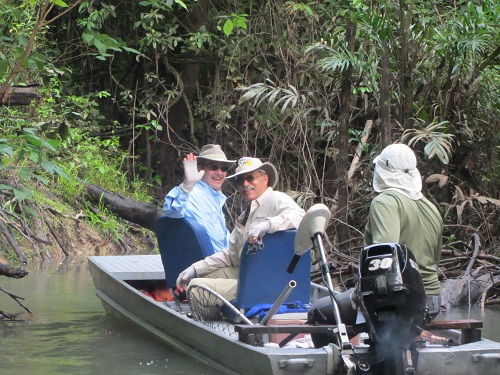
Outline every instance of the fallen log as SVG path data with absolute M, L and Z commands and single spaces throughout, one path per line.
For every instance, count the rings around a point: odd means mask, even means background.
M 19 86 L 13 86 L 8 89 L 7 93 L 0 93 L 0 105 L 7 106 L 15 106 L 28 105 L 34 100 L 38 100 L 42 97 L 36 92 L 35 88 L 40 84 L 31 84 L 33 85 Z
M 108 209 L 120 217 L 130 222 L 150 230 L 154 232 L 156 228 L 156 222 L 162 210 L 157 206 L 149 203 L 140 202 L 136 200 L 122 196 L 93 184 L 88 185 L 86 185 L 86 193 L 91 200 L 97 203 L 102 203 Z
M 14 268 L 6 264 L 2 263 L 0 263 L 0 275 L 1 275 L 16 279 L 23 278 L 28 274 L 28 272 L 19 268 Z
M 484 291 L 481 298 L 481 307 L 483 308 L 488 305 L 499 304 L 500 302 L 500 288 L 499 290 L 500 284 L 500 279 L 494 279 L 494 280 Z
M 441 301 L 442 305 L 449 307 L 455 306 L 480 304 L 483 293 L 493 284 L 493 278 L 491 273 L 487 272 L 483 272 L 482 267 L 478 267 L 473 273 L 453 279 L 446 280 L 442 283 L 441 294 Z

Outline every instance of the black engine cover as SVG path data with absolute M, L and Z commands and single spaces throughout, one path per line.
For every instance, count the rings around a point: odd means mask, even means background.
M 424 326 L 426 307 L 426 297 L 421 275 L 413 254 L 406 246 L 395 243 L 385 243 L 372 245 L 364 248 L 360 254 L 358 291 L 359 307 L 365 319 L 371 341 L 379 348 L 384 348 L 384 351 L 405 348 L 419 335 Z

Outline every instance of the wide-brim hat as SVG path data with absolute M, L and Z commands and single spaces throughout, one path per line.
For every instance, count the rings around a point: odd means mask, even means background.
M 393 144 L 386 147 L 373 161 L 375 166 L 373 181 L 373 187 L 376 192 L 382 192 L 388 190 L 392 190 L 399 191 L 413 200 L 421 199 L 423 196 L 421 192 L 422 188 L 422 182 L 420 173 L 417 167 L 417 160 L 415 154 L 411 148 L 403 144 Z
M 264 171 L 268 176 L 268 186 L 274 188 L 278 181 L 278 176 L 277 171 L 273 164 L 267 162 L 263 163 L 260 159 L 256 158 L 246 157 L 241 157 L 238 161 L 236 170 L 234 174 L 225 178 L 235 189 L 237 189 L 236 180 L 237 176 L 258 170 Z
M 217 162 L 227 164 L 230 168 L 237 160 L 228 160 L 225 154 L 222 150 L 220 145 L 214 144 L 208 144 L 203 146 L 197 158 L 199 160 L 204 160 Z

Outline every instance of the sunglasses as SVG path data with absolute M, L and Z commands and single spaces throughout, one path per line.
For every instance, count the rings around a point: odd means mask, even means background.
M 251 174 L 244 176 L 239 176 L 235 178 L 237 186 L 238 185 L 243 185 L 244 183 L 244 181 L 247 181 L 249 183 L 251 183 L 256 179 L 264 175 L 265 174 L 262 174 L 255 176 Z
M 211 171 L 217 171 L 219 169 L 223 172 L 227 172 L 229 169 L 229 167 L 225 166 L 221 166 L 213 164 L 207 164 L 209 165 L 204 165 L 204 167 Z

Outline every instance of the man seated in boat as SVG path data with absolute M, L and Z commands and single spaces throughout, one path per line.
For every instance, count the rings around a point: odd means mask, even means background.
M 263 163 L 259 158 L 243 157 L 238 160 L 237 169 L 227 180 L 242 196 L 248 204 L 247 209 L 236 220 L 235 227 L 230 236 L 228 248 L 193 264 L 179 274 L 176 284 L 178 292 L 183 292 L 189 283 L 205 286 L 216 292 L 230 301 L 236 298 L 239 267 L 240 261 L 240 253 L 247 239 L 250 243 L 259 243 L 265 234 L 290 229 L 297 229 L 305 213 L 290 196 L 282 192 L 274 190 L 278 180 L 276 168 L 269 162 Z
M 439 212 L 435 205 L 423 196 L 421 175 L 417 167 L 417 159 L 412 149 L 403 144 L 394 144 L 386 147 L 374 160 L 373 188 L 379 194 L 371 201 L 368 221 L 365 228 L 364 239 L 364 246 L 380 243 L 399 243 L 407 246 L 414 255 L 421 274 L 427 298 L 427 322 L 433 319 L 439 314 L 440 304 L 440 283 L 438 279 L 437 270 L 441 254 L 443 222 Z M 319 299 L 314 303 L 309 313 L 309 323 L 335 324 L 330 298 Z M 351 299 L 354 307 L 358 299 L 354 288 L 338 295 L 342 318 L 346 325 L 355 320 L 356 312 L 350 305 Z M 324 346 L 323 342 L 313 337 L 316 346 Z
M 193 218 L 205 228 L 213 246 L 214 252 L 218 252 L 228 247 L 229 243 L 229 232 L 226 226 L 226 219 L 223 211 L 223 207 L 226 201 L 226 197 L 221 190 L 228 171 L 236 160 L 228 160 L 218 144 L 208 144 L 203 146 L 198 157 L 190 153 L 183 159 L 184 175 L 183 183 L 175 187 L 167 194 L 163 208 L 163 215 L 174 218 L 189 217 Z

